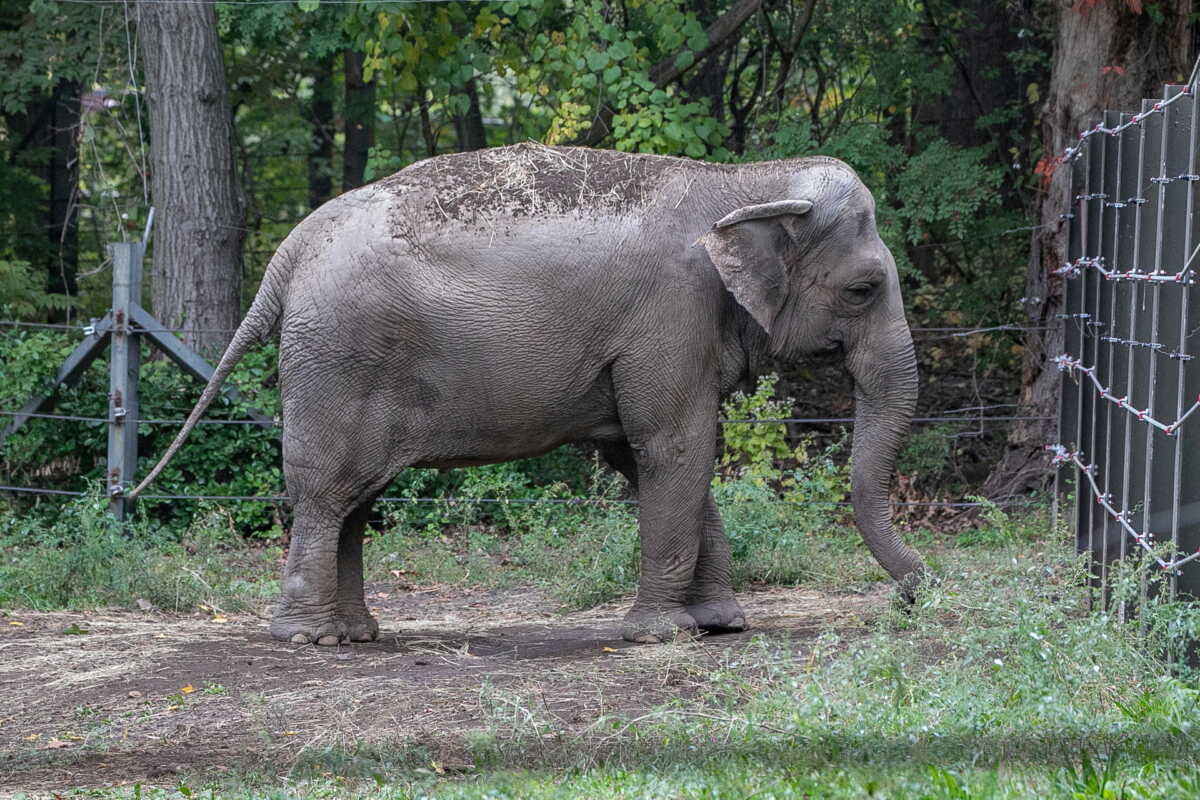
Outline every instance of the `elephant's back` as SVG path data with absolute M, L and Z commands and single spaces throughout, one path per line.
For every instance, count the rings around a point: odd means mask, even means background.
M 446 155 L 418 162 L 375 184 L 410 208 L 426 222 L 472 228 L 525 218 L 618 216 L 642 211 L 654 203 L 674 175 L 684 171 L 719 167 L 678 158 L 582 148 L 559 148 L 527 143 L 513 146 Z

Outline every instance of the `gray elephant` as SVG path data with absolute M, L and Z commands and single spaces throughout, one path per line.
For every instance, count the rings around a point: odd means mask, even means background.
M 746 619 L 731 590 L 731 554 L 711 491 L 720 399 L 750 379 L 769 353 L 788 361 L 811 355 L 842 355 L 857 384 L 851 491 L 856 521 L 873 555 L 910 594 L 925 566 L 893 529 L 887 495 L 894 464 L 915 407 L 917 371 L 893 257 L 878 236 L 872 196 L 848 165 L 825 156 L 743 165 L 716 165 L 675 158 L 526 144 L 429 159 L 325 204 L 297 226 L 274 254 L 254 302 L 178 437 L 135 494 L 154 478 L 182 443 L 244 352 L 279 328 L 284 474 L 296 516 L 280 599 L 269 630 L 278 639 L 327 645 L 376 639 L 378 627 L 363 597 L 362 537 L 371 504 L 403 467 L 456 468 L 535 456 L 567 442 L 593 442 L 610 465 L 627 477 L 640 500 L 641 576 L 637 595 L 621 633 L 630 641 L 655 642 L 682 630 L 742 630 Z

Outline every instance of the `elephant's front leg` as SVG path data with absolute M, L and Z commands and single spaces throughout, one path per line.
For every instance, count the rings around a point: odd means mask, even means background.
M 701 629 L 713 632 L 733 632 L 745 630 L 747 626 L 745 615 L 733 592 L 732 585 L 732 562 L 729 544 L 714 497 L 710 490 L 706 496 L 702 535 L 699 554 L 693 580 L 687 592 L 687 610 Z
M 661 642 L 674 636 L 677 630 L 694 631 L 699 626 L 688 610 L 688 591 L 693 582 L 698 558 L 701 551 L 705 503 L 712 466 L 712 444 L 707 431 L 687 436 L 676 431 L 660 433 L 632 446 L 637 465 L 640 512 L 641 570 L 638 595 L 623 624 L 622 635 L 627 640 L 645 643 Z

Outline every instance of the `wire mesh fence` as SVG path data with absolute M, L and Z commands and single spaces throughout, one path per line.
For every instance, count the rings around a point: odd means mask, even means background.
M 1079 545 L 1092 554 L 1093 578 L 1107 603 L 1113 562 L 1131 556 L 1150 559 L 1166 572 L 1168 592 L 1200 595 L 1200 467 L 1200 369 L 1192 365 L 1197 353 L 1193 306 L 1197 300 L 1197 230 L 1195 216 L 1199 175 L 1200 110 L 1194 74 L 1189 85 L 1167 85 L 1161 99 L 1145 100 L 1137 113 L 1105 112 L 1103 119 L 1080 135 L 1078 142 L 1064 153 L 1060 163 L 1071 170 L 1068 259 L 1056 272 L 1064 282 L 1064 351 L 1054 361 L 1062 375 L 1058 442 L 1047 445 L 1056 466 L 1059 497 L 1075 495 L 1071 513 Z

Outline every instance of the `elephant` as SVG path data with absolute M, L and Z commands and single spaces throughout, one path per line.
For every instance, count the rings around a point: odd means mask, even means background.
M 130 494 L 136 497 L 177 451 L 242 355 L 278 329 L 284 478 L 295 515 L 289 554 L 269 632 L 279 640 L 328 646 L 376 639 L 379 627 L 363 601 L 362 541 L 372 503 L 403 467 L 450 468 L 532 457 L 569 442 L 587 443 L 628 480 L 639 503 L 640 575 L 636 599 L 621 625 L 625 640 L 653 644 L 684 631 L 740 631 L 748 622 L 731 588 L 731 552 L 711 490 L 721 399 L 749 382 L 768 359 L 841 358 L 855 381 L 856 412 L 852 443 L 851 496 L 855 521 L 875 558 L 909 598 L 926 570 L 921 557 L 901 540 L 892 524 L 888 485 L 916 405 L 918 375 L 895 262 L 878 233 L 871 193 L 848 164 L 823 156 L 731 165 L 603 150 L 523 144 L 430 158 L 323 204 L 296 227 L 274 253 L 253 303 L 179 434 L 152 472 Z

